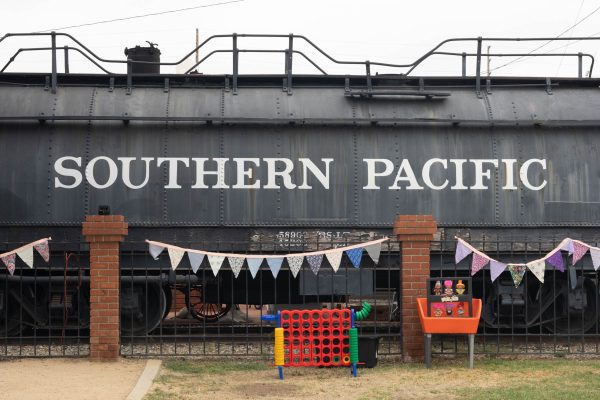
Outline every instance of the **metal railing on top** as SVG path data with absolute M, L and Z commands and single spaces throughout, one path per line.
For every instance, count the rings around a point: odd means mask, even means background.
M 232 48 L 213 50 L 187 70 L 186 74 L 190 73 L 201 64 L 216 54 L 223 53 L 232 53 L 233 72 L 232 77 L 233 94 L 237 92 L 239 69 L 239 53 L 284 53 L 285 57 L 284 73 L 287 91 L 291 94 L 293 70 L 293 54 L 297 54 L 303 57 L 321 73 L 327 75 L 326 71 L 303 52 L 294 49 L 295 41 L 302 41 L 329 61 L 339 65 L 363 65 L 365 69 L 366 86 L 369 93 L 373 90 L 371 68 L 375 66 L 405 69 L 398 74 L 405 76 L 409 75 L 426 60 L 435 55 L 458 56 L 462 58 L 462 76 L 466 77 L 466 68 L 467 58 L 476 57 L 475 83 L 477 93 L 481 88 L 481 61 L 483 56 L 506 57 L 578 57 L 578 77 L 583 78 L 583 58 L 590 58 L 590 65 L 587 77 L 591 78 L 595 60 L 593 55 L 581 52 L 573 53 L 498 53 L 490 54 L 482 53 L 482 46 L 484 42 L 563 41 L 589 41 L 600 40 L 600 37 L 540 38 L 500 38 L 496 37 L 454 38 L 444 40 L 413 62 L 404 64 L 387 63 L 368 60 L 364 61 L 338 60 L 330 55 L 305 36 L 292 34 L 234 34 L 212 35 L 176 62 L 159 62 L 106 59 L 98 55 L 70 34 L 58 32 L 48 33 L 8 33 L 0 38 L 0 43 L 9 38 L 36 36 L 51 36 L 51 47 L 19 48 L 0 71 L 4 72 L 14 61 L 19 54 L 28 51 L 51 51 L 51 91 L 55 93 L 57 85 L 57 51 L 65 51 L 65 73 L 69 72 L 68 53 L 71 49 L 81 54 L 104 72 L 112 74 L 99 63 L 118 64 L 127 64 L 127 85 L 130 90 L 132 83 L 132 64 L 145 64 L 167 66 L 176 66 L 181 64 L 198 52 L 202 48 L 215 39 L 232 38 Z M 238 38 L 288 38 L 288 47 L 284 49 L 238 49 Z M 476 53 L 437 51 L 444 46 L 456 42 L 474 42 L 476 46 Z M 57 46 L 56 40 L 59 35 L 75 42 L 80 47 Z

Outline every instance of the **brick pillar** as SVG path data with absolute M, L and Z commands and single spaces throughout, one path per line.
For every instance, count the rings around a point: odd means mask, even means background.
M 430 275 L 430 244 L 437 229 L 437 225 L 432 215 L 398 215 L 394 223 L 394 231 L 402 245 L 402 325 L 403 357 L 405 361 L 422 361 L 424 354 L 424 339 L 420 324 L 416 302 L 416 298 L 426 296 L 426 280 Z
M 101 361 L 113 361 L 118 359 L 120 344 L 120 304 L 119 300 L 120 280 L 119 244 L 128 233 L 128 225 L 124 220 L 124 216 L 110 215 L 89 215 L 83 224 L 83 234 L 90 245 L 90 355 L 92 360 Z

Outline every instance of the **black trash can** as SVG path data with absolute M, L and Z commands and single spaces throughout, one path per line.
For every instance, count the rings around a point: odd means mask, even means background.
M 381 337 L 374 335 L 360 335 L 358 338 L 359 367 L 373 368 L 377 365 L 378 353 L 378 348 Z

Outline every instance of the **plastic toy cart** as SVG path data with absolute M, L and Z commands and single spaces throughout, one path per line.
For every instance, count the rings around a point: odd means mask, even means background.
M 429 316 L 427 311 L 428 303 L 428 298 L 418 298 L 417 303 L 421 325 L 425 338 L 425 361 L 427 369 L 431 367 L 431 338 L 432 334 L 464 334 L 468 335 L 468 367 L 473 369 L 474 349 L 474 338 L 478 327 L 481 314 L 481 299 L 472 299 L 472 312 L 470 316 L 466 317 L 441 317 Z

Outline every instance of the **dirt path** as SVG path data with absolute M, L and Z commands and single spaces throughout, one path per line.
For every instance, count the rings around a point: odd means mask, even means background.
M 94 363 L 85 360 L 69 359 L 25 359 L 27 360 L 0 361 L 0 399 L 36 400 L 47 399 L 74 400 L 100 400 L 125 399 L 136 383 L 145 365 L 145 360 L 123 360 L 112 363 Z

